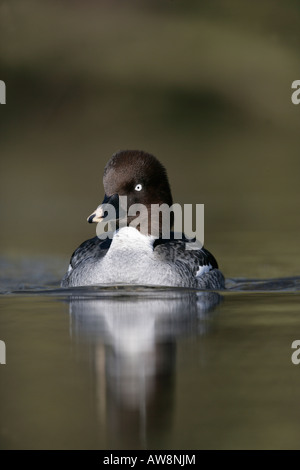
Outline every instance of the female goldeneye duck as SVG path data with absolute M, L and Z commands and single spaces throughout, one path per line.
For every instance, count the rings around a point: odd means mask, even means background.
M 62 287 L 104 284 L 126 284 L 201 288 L 202 289 L 219 289 L 224 287 L 224 278 L 213 255 L 203 247 L 199 249 L 188 249 L 187 245 L 193 242 L 184 236 L 178 237 L 171 232 L 169 238 L 165 239 L 162 235 L 161 219 L 156 222 L 151 217 L 151 205 L 156 204 L 166 204 L 170 207 L 173 203 L 171 191 L 166 171 L 162 164 L 152 155 L 142 151 L 134 150 L 116 152 L 105 166 L 103 180 L 105 195 L 103 202 L 88 218 L 89 223 L 102 221 L 106 217 L 108 204 L 114 208 L 115 220 L 117 229 L 111 238 L 102 239 L 97 236 L 84 242 L 76 249 L 71 258 L 69 268 L 61 283 Z M 121 196 L 126 196 L 128 209 L 134 204 L 143 204 L 147 209 L 144 216 L 140 214 L 141 223 L 135 228 L 131 225 L 137 215 L 126 214 L 127 220 L 127 226 L 121 226 L 120 205 Z M 157 236 L 152 235 L 157 232 Z

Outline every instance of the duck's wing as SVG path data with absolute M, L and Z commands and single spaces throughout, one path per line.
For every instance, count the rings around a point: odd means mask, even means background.
M 73 253 L 70 260 L 70 267 L 73 269 L 77 268 L 79 264 L 88 260 L 98 260 L 104 257 L 108 250 L 111 244 L 112 240 L 108 238 L 104 240 L 99 239 L 96 235 L 94 238 L 87 240 L 80 245 Z
M 98 261 L 103 258 L 106 254 L 111 244 L 112 239 L 108 238 L 104 240 L 99 239 L 96 235 L 94 238 L 87 240 L 80 245 L 73 253 L 71 257 L 68 269 L 61 282 L 61 287 L 67 287 L 69 284 L 69 279 L 72 274 L 72 271 L 77 268 L 81 263 L 94 262 Z
M 166 261 L 170 261 L 174 262 L 179 261 L 187 264 L 195 276 L 201 275 L 202 273 L 207 272 L 213 269 L 218 269 L 218 264 L 215 258 L 208 250 L 203 247 L 199 249 L 192 248 L 193 240 L 190 240 L 183 237 L 182 239 L 173 238 L 167 239 L 156 239 L 153 246 L 155 252 L 163 259 Z
M 189 273 L 194 276 L 196 284 L 199 288 L 223 288 L 225 282 L 223 274 L 219 271 L 217 262 L 215 258 L 208 250 L 203 247 L 194 249 L 194 240 L 190 240 L 183 237 L 182 239 L 178 239 L 172 238 L 167 240 L 161 239 L 155 240 L 154 245 L 153 244 L 154 250 L 161 259 L 175 263 L 181 271 L 182 275 L 187 275 L 189 278 Z

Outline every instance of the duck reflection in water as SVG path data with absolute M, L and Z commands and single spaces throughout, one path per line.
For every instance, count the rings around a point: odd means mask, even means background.
M 147 448 L 150 440 L 158 440 L 159 436 L 171 427 L 175 386 L 174 382 L 176 361 L 176 339 L 183 335 L 206 335 L 213 326 L 213 316 L 212 312 L 222 299 L 217 292 L 204 292 L 188 289 L 121 287 L 79 289 L 74 290 L 70 300 L 70 310 L 71 330 L 73 338 L 88 343 L 93 367 L 97 413 L 108 435 L 108 448 L 120 447 L 122 441 L 125 448 L 135 448 L 138 441 L 141 448 Z

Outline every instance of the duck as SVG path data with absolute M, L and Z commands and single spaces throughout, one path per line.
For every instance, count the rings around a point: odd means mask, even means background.
M 161 217 L 151 217 L 155 205 L 170 207 L 174 204 L 166 169 L 154 155 L 140 150 L 121 150 L 112 155 L 104 169 L 103 182 L 105 195 L 103 201 L 87 219 L 88 223 L 95 223 L 99 226 L 104 223 L 112 225 L 112 230 L 106 229 L 92 238 L 83 242 L 72 254 L 68 269 L 61 282 L 61 288 L 97 285 L 132 285 L 178 287 L 202 289 L 224 289 L 225 279 L 214 256 L 201 244 L 195 245 L 195 239 L 188 238 L 185 234 L 171 231 L 165 233 Z M 173 225 L 175 215 L 170 211 L 169 226 Z M 131 207 L 146 208 L 132 214 Z M 125 199 L 127 204 L 125 208 L 121 203 Z

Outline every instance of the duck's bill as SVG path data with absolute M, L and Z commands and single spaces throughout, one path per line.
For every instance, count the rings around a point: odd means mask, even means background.
M 119 198 L 118 194 L 113 194 L 115 195 L 109 196 L 105 195 L 103 202 L 97 208 L 86 220 L 90 223 L 96 223 L 101 222 L 105 217 L 106 221 L 110 220 L 114 220 L 118 219 L 119 215 Z
M 101 205 L 87 218 L 88 223 L 97 223 L 102 221 L 104 217 L 104 211 Z

